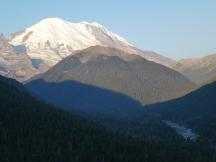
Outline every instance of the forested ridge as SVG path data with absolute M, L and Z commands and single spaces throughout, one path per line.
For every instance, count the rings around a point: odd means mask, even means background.
M 211 151 L 197 147 L 189 142 L 183 143 L 180 145 L 167 145 L 162 142 L 154 142 L 154 140 L 149 141 L 144 139 L 137 139 L 112 133 L 97 125 L 79 117 L 63 111 L 35 99 L 29 95 L 23 88 L 23 87 L 14 81 L 1 78 L 0 83 L 0 161 L 5 162 L 65 162 L 118 162 L 192 162 L 212 162 L 216 160 Z
M 214 148 L 216 148 L 216 112 L 216 100 L 215 102 L 216 94 L 216 82 L 212 82 L 212 83 L 207 84 L 196 90 L 183 97 L 167 102 L 162 103 L 149 106 L 146 107 L 146 109 L 149 113 L 159 115 L 162 119 L 163 120 L 167 120 L 179 123 L 180 124 L 185 125 L 191 128 L 200 135 L 197 142 L 205 143 L 203 145 L 211 146 Z

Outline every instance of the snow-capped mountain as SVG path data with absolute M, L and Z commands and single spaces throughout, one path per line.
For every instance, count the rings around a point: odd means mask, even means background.
M 31 60 L 27 54 L 23 51 L 21 46 L 17 46 L 16 48 L 8 43 L 8 40 L 2 35 L 0 35 L 0 75 L 2 75 L 11 78 L 17 79 L 18 81 L 22 81 L 26 80 L 39 73 L 39 71 L 35 68 L 33 66 Z
M 145 52 L 140 50 L 136 48 L 125 39 L 110 31 L 103 26 L 95 22 L 91 23 L 87 22 L 73 23 L 57 18 L 49 18 L 43 20 L 29 28 L 28 28 L 21 32 L 18 32 L 12 35 L 10 43 L 16 46 L 24 45 L 26 47 L 27 53 L 33 61 L 33 64 L 41 71 L 45 71 L 57 63 L 64 58 L 71 54 L 77 50 L 82 50 L 91 46 L 97 46 L 95 45 L 110 47 L 120 49 L 129 53 L 136 54 L 140 55 L 149 60 L 168 66 L 170 66 L 174 61 L 153 52 Z

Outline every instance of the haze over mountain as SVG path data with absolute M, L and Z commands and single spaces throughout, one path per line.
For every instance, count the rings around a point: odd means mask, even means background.
M 86 92 L 82 95 L 80 88 L 75 90 L 68 88 L 63 90 L 65 80 L 66 81 L 71 81 L 93 86 L 120 93 L 129 97 L 143 104 L 148 104 L 162 101 L 181 96 L 193 89 L 195 85 L 181 74 L 171 69 L 159 64 L 147 60 L 140 56 L 126 53 L 126 52 L 116 49 L 107 47 L 94 46 L 84 50 L 78 51 L 73 55 L 66 58 L 45 73 L 38 76 L 33 80 L 27 84 L 27 87 L 35 93 L 52 103 L 66 107 L 72 107 L 72 102 L 66 102 L 65 100 L 69 101 L 73 98 L 79 97 L 85 95 L 89 96 L 90 92 Z M 87 96 L 86 101 L 81 97 L 83 103 L 93 102 Z M 51 90 L 49 88 L 49 82 L 53 86 Z M 96 100 L 100 101 L 100 95 Z M 42 79 L 46 82 L 41 82 Z M 57 96 L 64 96 L 62 101 L 62 97 Z M 63 104 L 68 103 L 67 106 Z M 102 107 L 98 105 L 97 107 Z
M 110 31 L 102 25 L 95 22 L 91 23 L 87 22 L 73 23 L 57 18 L 49 18 L 43 20 L 36 24 L 28 28 L 23 31 L 15 33 L 12 35 L 10 43 L 14 45 L 14 46 L 21 45 L 25 46 L 27 50 L 27 53 L 33 61 L 33 62 L 41 72 L 44 72 L 64 58 L 71 54 L 77 50 L 82 50 L 91 46 L 97 45 L 115 48 L 120 49 L 129 53 L 137 54 L 147 59 L 167 66 L 171 66 L 175 61 L 165 57 L 153 52 L 147 51 L 142 51 L 138 49 L 131 44 L 125 39 Z
M 31 60 L 27 54 L 26 56 L 25 50 L 18 46 L 16 48 L 8 43 L 8 40 L 2 35 L 0 35 L 0 75 L 3 75 L 10 78 L 14 78 L 20 81 L 22 81 L 26 80 L 39 73 L 39 71 L 35 68 L 33 66 Z
M 202 83 L 207 82 L 212 79 L 216 77 L 216 54 L 212 54 L 201 58 L 195 59 L 183 59 L 174 64 L 173 68 L 180 72 L 193 81 L 197 83 Z

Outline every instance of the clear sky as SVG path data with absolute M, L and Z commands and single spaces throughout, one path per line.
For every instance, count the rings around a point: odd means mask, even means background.
M 96 21 L 102 24 L 112 31 L 113 31 L 124 37 L 137 47 L 144 50 L 151 50 L 174 59 L 197 57 L 213 53 L 216 53 L 216 0 L 103 0 L 23 0 L 1 0 L 0 23 L 0 32 L 8 36 L 12 33 L 21 30 L 34 24 L 44 18 L 53 17 L 57 17 L 74 22 L 84 21 Z

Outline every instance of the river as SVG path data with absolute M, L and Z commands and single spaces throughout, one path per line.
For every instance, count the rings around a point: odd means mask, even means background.
M 176 130 L 176 132 L 180 135 L 184 137 L 184 139 L 193 140 L 191 141 L 196 141 L 197 137 L 198 139 L 198 134 L 196 134 L 193 130 L 182 125 L 180 125 L 176 123 L 169 121 L 164 121 L 168 126 Z

